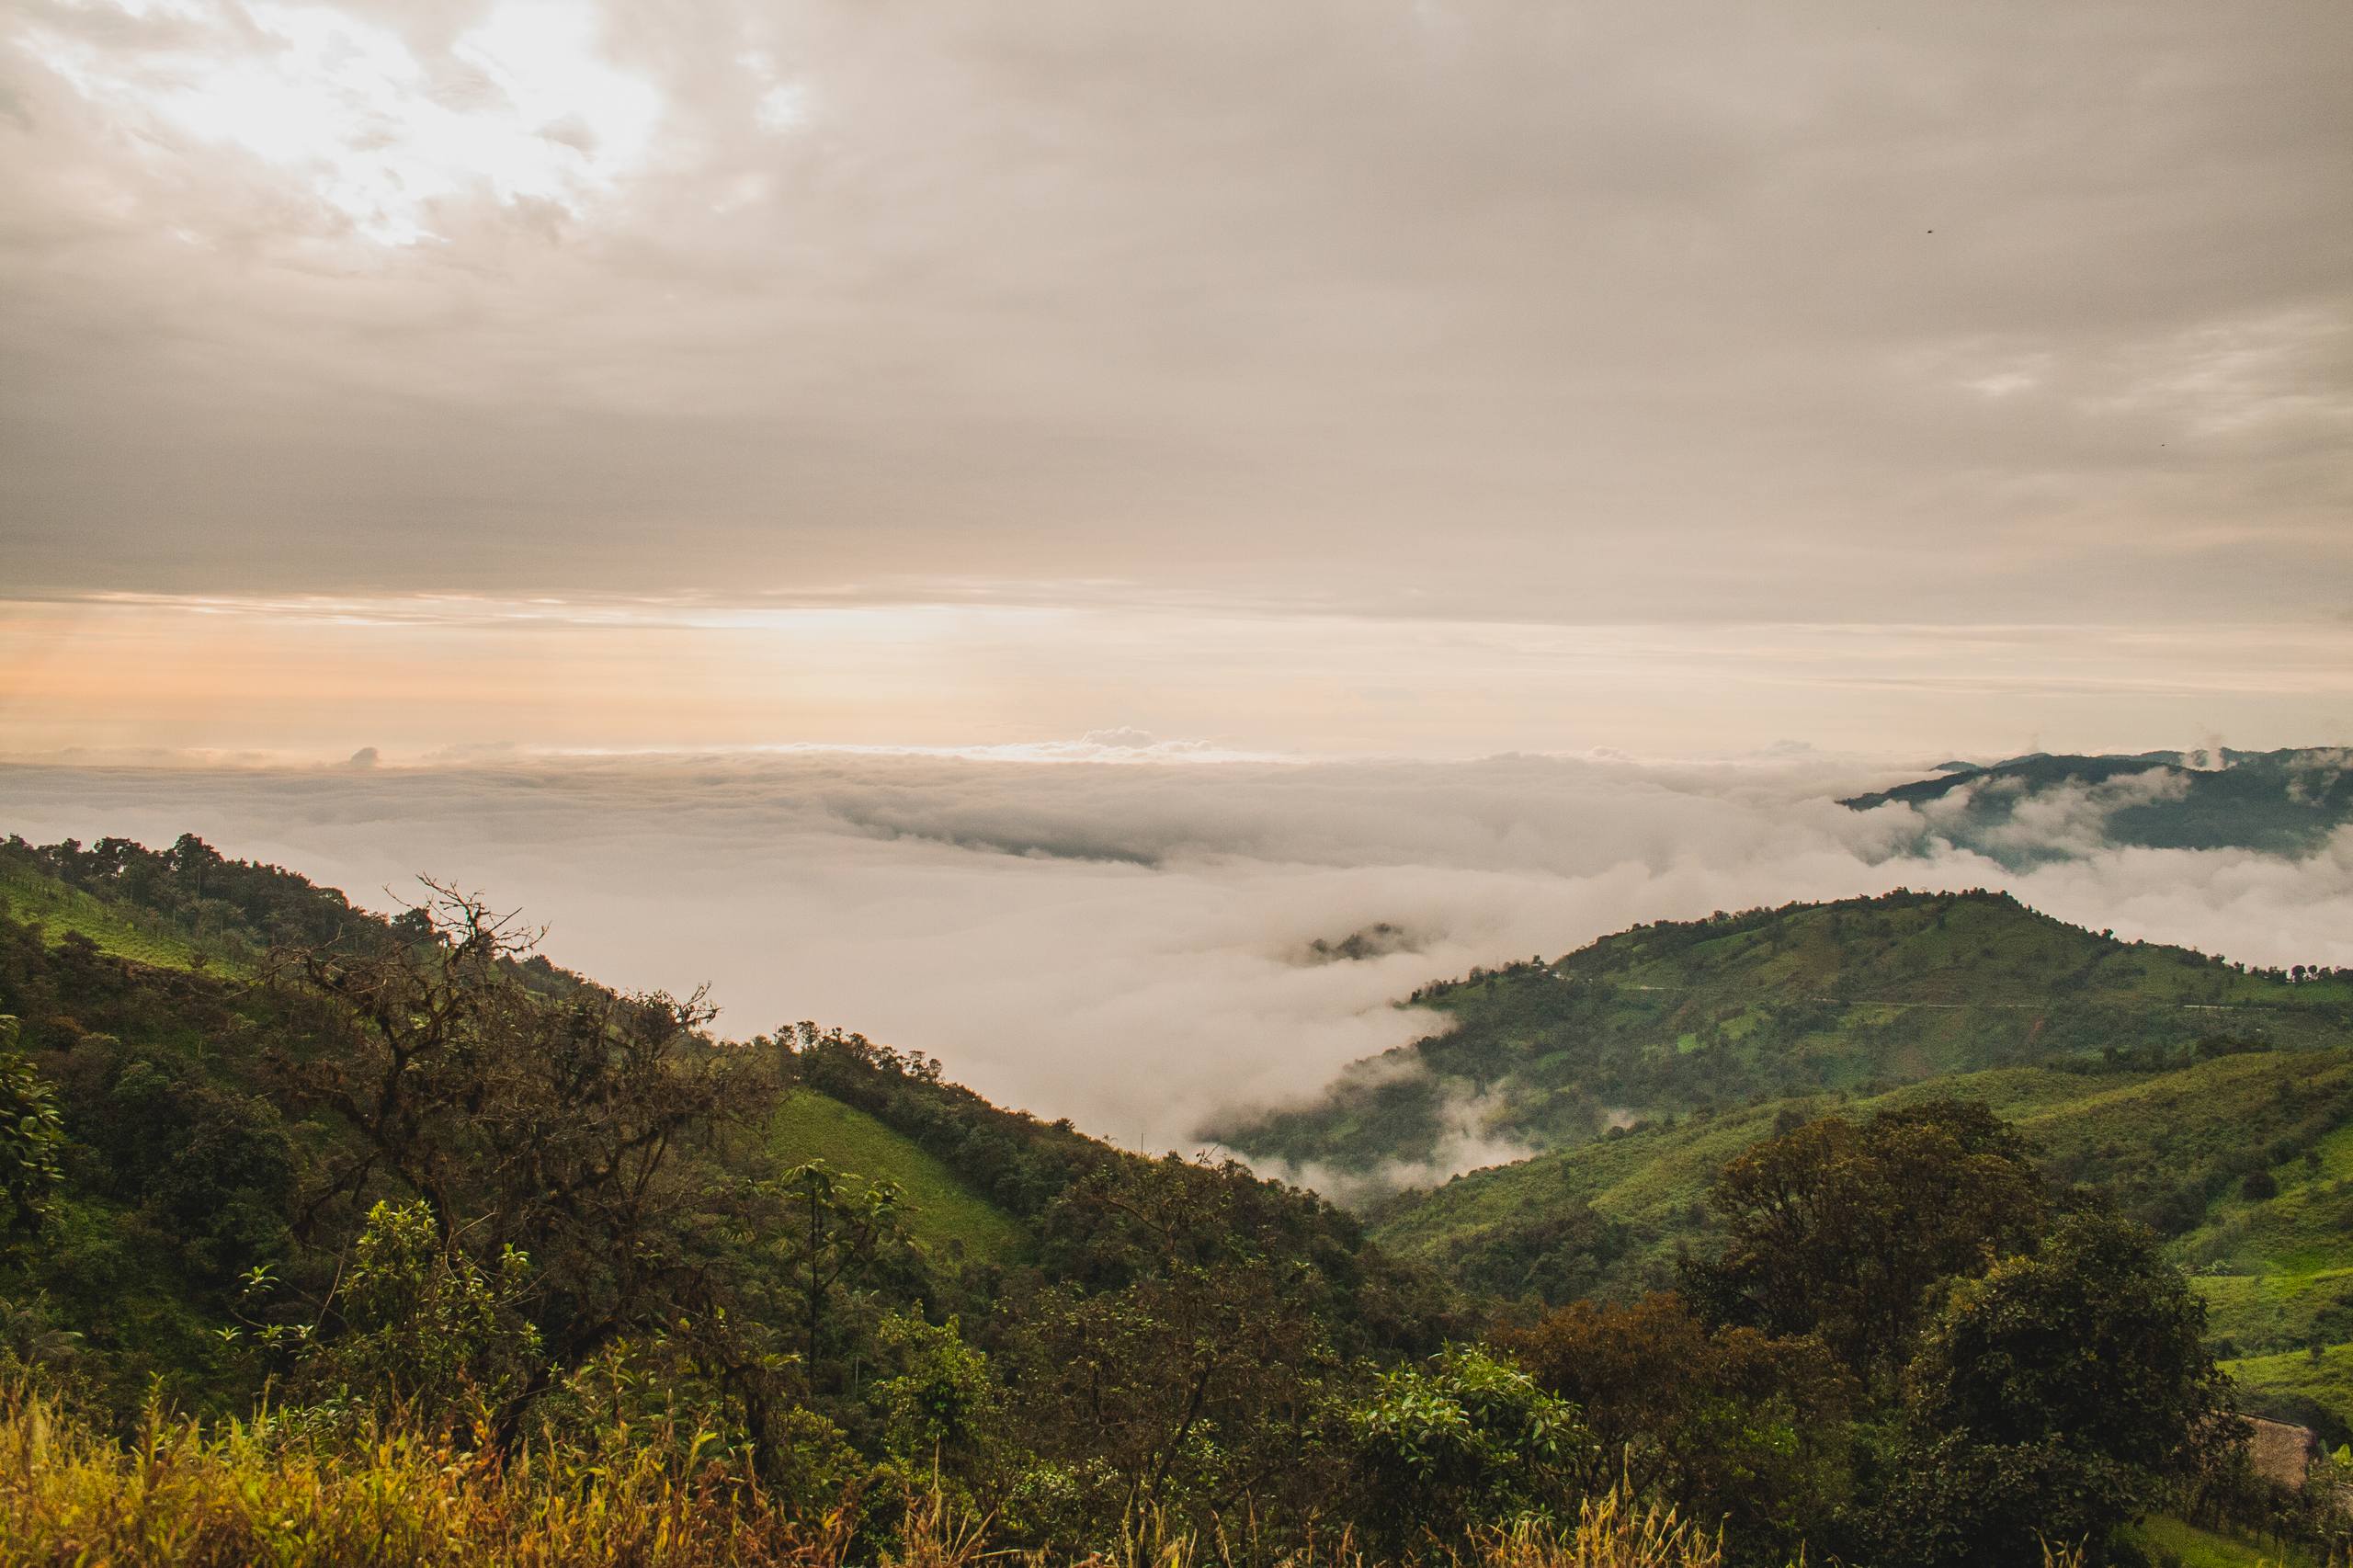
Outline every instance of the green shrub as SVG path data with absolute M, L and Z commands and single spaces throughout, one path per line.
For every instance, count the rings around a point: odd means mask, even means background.
M 1443 1539 L 1524 1517 L 1552 1517 L 1574 1497 L 1573 1477 L 1593 1460 L 1597 1448 L 1569 1403 L 1543 1392 L 1527 1374 L 1475 1346 L 1449 1346 L 1424 1367 L 1405 1367 L 1382 1375 L 1370 1395 L 1347 1413 L 1347 1442 L 1366 1494 L 1366 1515 L 1392 1543 L 1422 1537 Z

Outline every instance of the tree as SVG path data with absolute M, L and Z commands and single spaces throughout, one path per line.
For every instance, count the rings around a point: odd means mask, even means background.
M 900 1370 L 876 1383 L 875 1392 L 887 1415 L 889 1438 L 895 1457 L 913 1465 L 959 1460 L 970 1463 L 998 1438 L 1004 1414 L 1004 1393 L 986 1354 L 966 1343 L 956 1317 L 937 1325 L 912 1312 L 894 1312 L 881 1320 L 879 1337 L 882 1347 L 896 1358 Z
M 2020 1250 L 2038 1233 L 2045 1205 L 2040 1178 L 2019 1135 L 1978 1101 L 1941 1100 L 1877 1114 L 1862 1124 L 1827 1117 L 1757 1145 L 1729 1164 L 1711 1190 L 1710 1204 L 1726 1220 L 1731 1235 L 1717 1260 L 1684 1266 L 1684 1290 L 1704 1317 L 1789 1336 L 1814 1335 L 1866 1378 L 1893 1371 L 1928 1311 L 1928 1289 L 1946 1277 L 1980 1274 L 2006 1253 Z
M 698 1033 L 714 1014 L 699 994 L 682 1002 L 661 994 L 620 995 L 585 986 L 560 999 L 533 993 L 514 977 L 511 960 L 536 940 L 475 898 L 427 881 L 432 943 L 385 941 L 365 954 L 313 948 L 292 960 L 301 977 L 336 1005 L 342 1036 L 326 1051 L 278 1063 L 297 1099 L 338 1111 L 358 1139 L 333 1156 L 297 1218 L 313 1233 L 339 1208 L 390 1187 L 423 1198 L 445 1247 L 465 1250 L 489 1268 L 510 1248 L 528 1252 L 535 1263 L 534 1312 L 554 1363 L 574 1365 L 620 1334 L 684 1316 L 703 1324 L 717 1294 L 704 1185 L 681 1174 L 676 1155 L 772 1107 L 776 1085 L 756 1053 L 710 1046 Z
M 29 1233 L 38 1230 L 51 1197 L 63 1179 L 61 1153 L 65 1140 L 53 1093 L 42 1080 L 30 1060 L 18 1050 L 19 1029 L 16 1017 L 0 1014 L 0 1194 L 8 1205 L 7 1223 L 12 1232 Z
M 1529 1514 L 1558 1515 L 1579 1491 L 1579 1478 L 1591 1474 L 1600 1451 L 1571 1404 L 1546 1391 L 1526 1373 L 1479 1347 L 1453 1346 L 1424 1364 L 1388 1371 L 1346 1415 L 1347 1440 L 1367 1517 L 1390 1545 L 1407 1551 L 1427 1540 L 1451 1544 L 1475 1528 L 1498 1525 Z
M 1100 1478 L 1086 1506 L 1114 1516 L 1157 1506 L 1178 1517 L 1236 1509 L 1267 1515 L 1312 1477 L 1324 1395 L 1342 1367 L 1326 1331 L 1334 1296 L 1299 1231 L 1295 1205 L 1238 1167 L 1188 1164 L 1172 1156 L 1159 1162 L 1108 1161 L 1074 1186 L 1047 1214 L 1040 1261 L 1066 1282 L 1040 1290 L 1026 1306 L 1017 1395 L 1043 1457 Z
M 2067 1218 L 2036 1256 L 2007 1258 L 1980 1278 L 1957 1284 L 1906 1373 L 1906 1412 L 1912 1434 L 1904 1470 L 1883 1509 L 1889 1561 L 1939 1565 L 2011 1562 L 2033 1556 L 2039 1536 L 2100 1553 L 2111 1530 L 2151 1506 L 2166 1482 L 2207 1466 L 2212 1449 L 2243 1440 L 2227 1413 L 2227 1384 L 2204 1343 L 2204 1306 L 2161 1255 L 2152 1232 L 2112 1215 L 2090 1213 Z
M 317 1343 L 303 1369 L 313 1381 L 383 1403 L 413 1420 L 492 1418 L 526 1392 L 540 1369 L 541 1337 L 521 1310 L 529 1282 L 529 1260 L 510 1247 L 487 1269 L 446 1242 L 426 1203 L 375 1204 L 352 1250 L 348 1270 L 334 1305 L 342 1331 Z
M 886 1250 L 904 1251 L 906 1238 L 899 1218 L 901 1193 L 890 1183 L 870 1183 L 838 1175 L 820 1160 L 796 1166 L 765 1187 L 774 1198 L 777 1234 L 771 1247 L 787 1257 L 796 1293 L 801 1297 L 803 1331 L 803 1363 L 810 1390 L 818 1391 L 824 1382 L 826 1308 L 833 1295 L 847 1279 L 873 1271 Z
M 1726 1526 L 1733 1560 L 1756 1559 L 1779 1565 L 1847 1499 L 1848 1478 L 1847 1432 L 1858 1391 L 1848 1372 L 1817 1339 L 1775 1337 L 1752 1328 L 1707 1326 L 1673 1293 L 1663 1292 L 1626 1306 L 1577 1301 L 1501 1340 L 1541 1387 L 1574 1404 L 1598 1446 L 1599 1470 L 1584 1477 L 1589 1489 L 1622 1481 L 1642 1496 L 1663 1495 L 1696 1522 Z

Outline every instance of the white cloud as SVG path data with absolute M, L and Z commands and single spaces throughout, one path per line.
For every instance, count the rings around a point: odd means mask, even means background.
M 283 862 L 378 905 L 418 871 L 451 878 L 550 924 L 551 957 L 618 984 L 681 990 L 709 980 L 738 1034 L 811 1017 L 943 1056 L 953 1074 L 992 1096 L 1132 1143 L 1183 1144 L 1220 1109 L 1308 1096 L 1343 1065 L 1415 1038 L 1430 1019 L 1392 1005 L 1423 982 L 1503 959 L 1558 953 L 1635 921 L 1913 886 L 2006 886 L 2060 918 L 2264 961 L 2353 963 L 2353 834 L 2299 863 L 2237 852 L 2102 850 L 2015 875 L 1975 855 L 1893 858 L 1919 825 L 1904 812 L 1852 813 L 1828 797 L 1876 778 L 1833 761 L 1644 765 L 1615 760 L 1513 757 L 1462 764 L 1030 765 L 961 757 L 806 753 L 790 756 L 529 760 L 441 767 L 278 771 L 0 769 L 0 826 L 36 838 L 120 833 L 156 843 L 193 829 L 229 853 Z M 1415 932 L 1419 947 L 1350 962 L 1306 963 L 1306 947 L 1383 922 Z M 1449 1163 L 1500 1157 L 1468 1111 Z
M 175 6 L 153 33 L 107 43 L 34 28 L 24 36 L 27 49 L 93 103 L 131 125 L 156 125 L 212 149 L 237 149 L 275 168 L 372 242 L 401 246 L 435 239 L 438 205 L 479 191 L 503 203 L 540 201 L 574 212 L 643 163 L 662 107 L 658 89 L 603 58 L 595 8 L 554 0 L 502 0 L 452 42 L 445 61 L 421 60 L 398 29 L 335 6 L 245 2 Z
M 2154 766 L 2147 770 L 2088 783 L 2069 779 L 2029 790 L 2024 778 L 2014 775 L 1961 784 L 1918 807 L 1920 817 L 1934 833 L 1955 834 L 1967 825 L 1966 841 L 2003 857 L 2023 854 L 2081 856 L 2096 854 L 2109 844 L 2108 823 L 2116 811 L 2184 798 L 2190 788 L 2186 773 Z M 1980 798 L 2012 797 L 2009 812 L 2002 821 L 1985 825 L 1969 825 L 1970 813 Z

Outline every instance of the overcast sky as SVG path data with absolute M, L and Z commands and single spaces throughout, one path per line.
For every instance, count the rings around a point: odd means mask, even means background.
M 0 0 L 0 748 L 1020 741 L 1129 724 L 1241 746 L 1453 751 L 1572 744 L 1977 746 L 2342 741 L 2353 722 L 2353 6 L 2315 4 L 1580 5 L 1370 0 L 562 4 L 560 0 Z

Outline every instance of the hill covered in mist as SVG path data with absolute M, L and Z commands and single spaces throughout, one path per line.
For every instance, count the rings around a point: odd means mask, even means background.
M 2302 967 L 2259 971 L 2181 948 L 2120 939 L 2054 920 L 2000 892 L 1904 892 L 1637 926 L 1550 962 L 1536 959 L 1422 988 L 1410 998 L 1440 1025 L 1418 1041 L 1348 1069 L 1313 1103 L 1210 1128 L 1211 1136 L 1248 1156 L 1345 1186 L 1429 1175 L 1590 1141 L 1631 1125 L 1824 1092 L 1870 1093 L 1986 1068 L 2094 1061 L 2170 1062 L 2239 1041 L 2291 1047 L 2342 1043 L 2353 1020 L 2353 978 Z
M 2290 857 L 2309 854 L 2353 818 L 2353 749 L 2323 747 L 2252 752 L 2223 749 L 2094 756 L 2030 755 L 1984 766 L 1949 762 L 1927 778 L 1846 799 L 1842 803 L 1861 812 L 1897 803 L 1918 811 L 1923 843 L 1939 839 L 2015 867 L 2108 847 L 2250 850 Z

